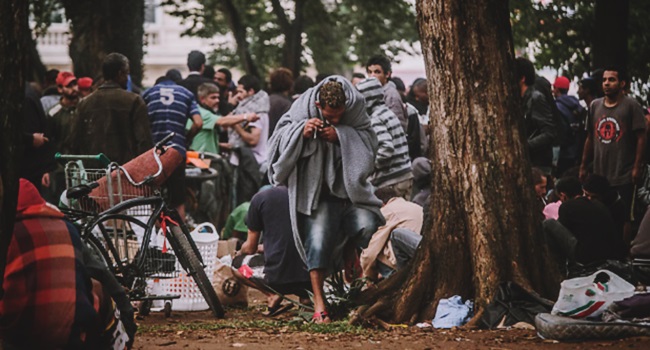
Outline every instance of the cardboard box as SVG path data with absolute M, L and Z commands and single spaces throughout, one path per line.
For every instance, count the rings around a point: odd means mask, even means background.
M 218 242 L 217 257 L 220 258 L 226 255 L 232 255 L 235 253 L 237 244 L 237 239 L 235 238 L 233 239 L 225 240 L 221 240 Z

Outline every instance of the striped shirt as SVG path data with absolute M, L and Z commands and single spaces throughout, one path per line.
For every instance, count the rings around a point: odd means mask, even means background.
M 403 129 L 401 123 L 397 117 L 385 104 L 383 100 L 383 90 L 381 85 L 378 80 L 374 78 L 370 78 L 362 81 L 357 84 L 357 88 L 365 98 L 367 109 L 371 119 L 371 125 L 377 136 L 378 142 L 378 149 L 375 161 L 375 170 L 371 177 L 372 184 L 379 188 L 395 184 L 412 178 L 411 165 L 409 156 L 407 139 Z
M 191 91 L 169 80 L 165 80 L 146 91 L 142 96 L 147 105 L 151 128 L 153 142 L 155 143 L 161 140 L 171 132 L 175 132 L 175 136 L 166 144 L 176 148 L 185 158 L 186 150 L 185 126 L 188 120 L 194 115 L 199 115 L 199 111 L 195 98 Z

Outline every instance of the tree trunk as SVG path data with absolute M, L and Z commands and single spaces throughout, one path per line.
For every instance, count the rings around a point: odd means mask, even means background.
M 62 0 L 65 10 L 66 16 L 70 21 L 70 27 L 72 35 L 69 52 L 73 62 L 75 76 L 88 76 L 94 78 L 101 75 L 102 62 L 107 53 L 118 52 L 123 54 L 130 60 L 130 69 L 133 82 L 138 85 L 142 82 L 142 71 L 144 23 L 144 0 L 101 0 L 97 1 L 77 0 Z
M 294 10 L 295 18 L 293 21 L 289 21 L 280 3 L 280 0 L 272 0 L 273 10 L 283 31 L 285 40 L 283 51 L 282 66 L 290 69 L 293 73 L 294 77 L 298 77 L 301 73 L 302 69 L 302 63 L 301 59 L 303 50 L 302 41 L 302 36 L 304 29 L 304 16 L 305 0 L 294 0 L 295 5 Z
M 432 132 L 431 137 L 433 180 L 429 220 L 425 227 L 423 240 L 410 266 L 382 283 L 377 290 L 365 293 L 372 306 L 359 309 L 361 318 L 370 318 L 376 315 L 394 322 L 411 322 L 433 318 L 438 299 L 458 294 L 465 298 L 474 298 L 479 311 L 490 302 L 500 282 L 513 281 L 528 289 L 553 298 L 559 286 L 555 270 L 544 269 L 545 246 L 541 241 L 540 222 L 541 208 L 536 207 L 529 161 L 524 143 L 523 124 L 519 93 L 515 85 L 513 47 L 507 0 L 463 1 L 417 0 L 418 22 L 429 84 Z
M 22 106 L 25 94 L 24 89 L 24 77 L 26 73 L 25 54 L 29 49 L 26 38 L 30 38 L 31 32 L 28 26 L 28 2 L 23 0 L 9 0 L 0 2 L 0 52 L 9 53 L 0 55 L 0 277 L 4 276 L 4 271 L 8 246 L 12 235 L 17 203 L 19 171 L 18 161 L 22 152 Z M 2 287 L 2 278 L 0 278 L 0 299 L 3 294 Z
M 259 70 L 252 57 L 246 37 L 246 27 L 242 21 L 239 13 L 232 0 L 222 0 L 221 3 L 222 10 L 227 18 L 229 26 L 234 36 L 237 48 L 237 52 L 241 61 L 242 66 L 247 74 L 253 75 L 263 80 L 264 77 L 260 76 Z
M 605 68 L 609 66 L 619 67 L 623 69 L 627 69 L 628 55 L 628 29 L 629 7 L 629 0 L 596 0 L 595 7 L 595 26 L 594 35 L 592 40 L 593 54 L 593 68 Z

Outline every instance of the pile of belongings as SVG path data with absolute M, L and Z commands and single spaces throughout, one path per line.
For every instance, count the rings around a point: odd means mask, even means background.
M 562 282 L 560 294 L 550 314 L 546 313 L 539 313 L 535 318 L 535 325 L 539 336 L 543 338 L 568 341 L 606 339 L 615 339 L 633 336 L 650 336 L 650 293 L 635 294 L 635 287 L 616 274 L 608 270 L 600 270 L 588 276 L 569 279 Z

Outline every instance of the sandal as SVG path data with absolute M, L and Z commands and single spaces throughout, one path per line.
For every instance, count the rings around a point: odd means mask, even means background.
M 328 311 L 324 311 L 320 312 L 315 312 L 312 317 L 312 322 L 316 324 L 321 324 L 330 323 L 331 321 L 327 312 Z
M 263 312 L 262 315 L 266 317 L 274 317 L 279 315 L 293 308 L 294 306 L 293 304 L 289 303 L 287 304 L 279 304 L 273 307 L 267 307 L 267 311 Z

